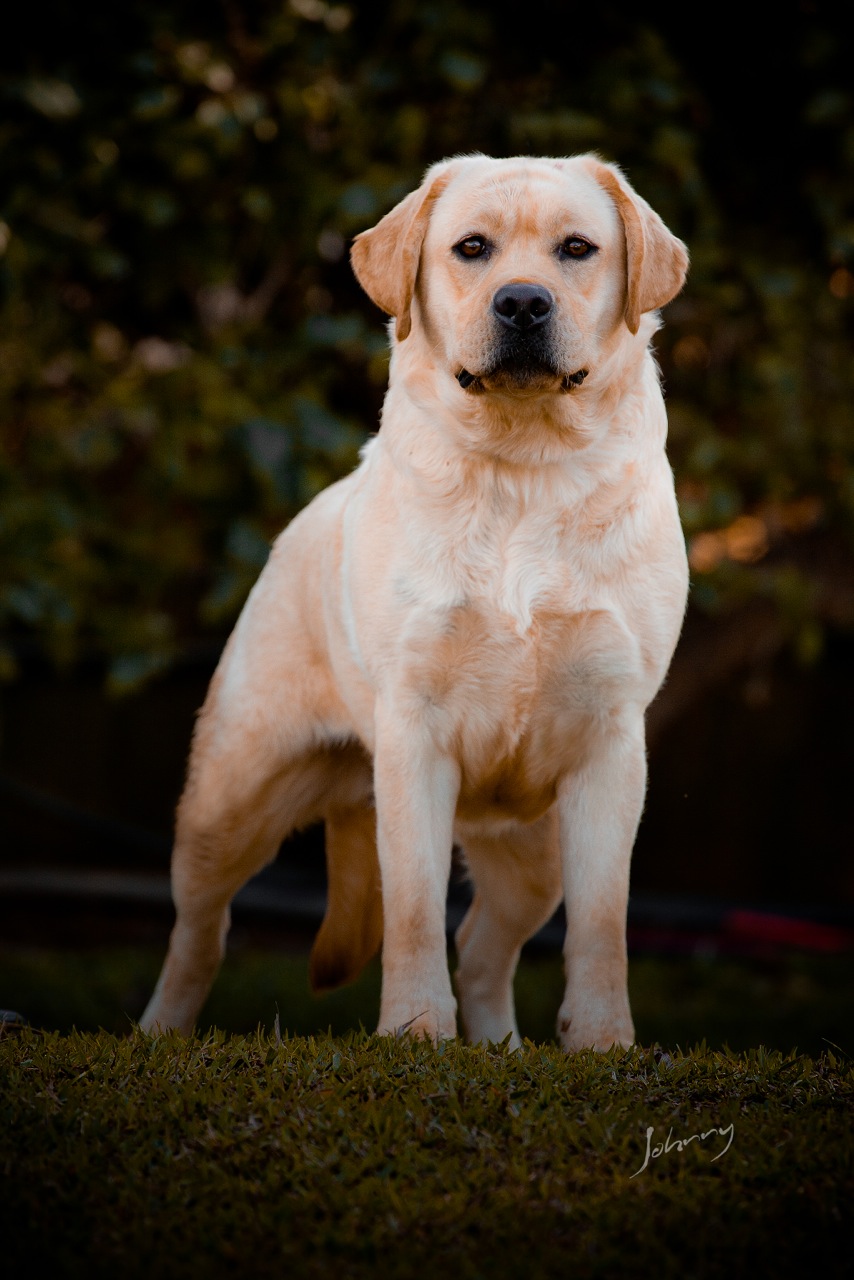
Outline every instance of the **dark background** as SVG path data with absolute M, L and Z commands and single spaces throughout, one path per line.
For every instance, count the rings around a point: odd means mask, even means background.
M 692 251 L 692 272 L 655 342 L 667 392 L 673 462 L 692 566 L 692 602 L 670 680 L 650 714 L 650 793 L 634 861 L 634 891 L 773 905 L 848 920 L 854 907 L 850 728 L 854 711 L 854 469 L 852 323 L 854 308 L 854 131 L 849 42 L 831 4 L 780 4 L 765 27 L 744 24 L 734 5 L 687 20 L 613 3 L 586 12 L 546 3 L 507 19 L 485 4 L 238 3 L 87 5 L 85 15 L 54 3 L 27 8 L 0 50 L 0 713 L 0 836 L 5 867 L 163 871 L 192 723 L 220 649 L 276 532 L 321 487 L 354 465 L 359 444 L 376 425 L 388 368 L 383 320 L 354 283 L 346 245 L 417 183 L 427 164 L 454 152 L 570 154 L 592 149 L 617 162 Z M 289 850 L 292 865 L 323 861 L 317 832 Z

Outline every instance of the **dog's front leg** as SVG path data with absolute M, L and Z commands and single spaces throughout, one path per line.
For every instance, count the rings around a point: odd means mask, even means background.
M 453 826 L 460 781 L 457 762 L 437 749 L 428 736 L 391 714 L 377 717 L 374 772 L 377 821 L 377 844 L 382 882 L 384 929 L 382 960 L 382 996 L 378 1032 L 394 1034 L 405 1032 L 437 1039 L 456 1035 L 456 1003 L 451 988 L 446 949 L 446 903 L 453 837 Z
M 636 707 L 598 729 L 582 770 L 567 777 L 559 788 L 558 801 L 567 922 L 565 949 L 567 984 L 558 1024 L 562 1046 L 571 1051 L 590 1046 L 603 1051 L 614 1044 L 629 1046 L 635 1038 L 628 997 L 626 931 L 630 860 L 644 801 L 646 770 L 643 712 Z

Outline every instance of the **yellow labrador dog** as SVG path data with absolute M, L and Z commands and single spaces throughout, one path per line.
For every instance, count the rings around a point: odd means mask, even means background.
M 198 723 L 177 823 L 172 882 L 177 918 L 163 971 L 141 1026 L 190 1030 L 222 960 L 232 895 L 272 858 L 286 833 L 321 817 L 326 822 L 329 905 L 312 954 L 312 984 L 319 989 L 350 980 L 382 945 L 381 1031 L 447 1037 L 457 1033 L 457 1005 L 447 963 L 444 915 L 453 843 L 462 847 L 474 888 L 473 903 L 456 937 L 459 959 L 454 985 L 469 1040 L 519 1043 L 511 985 L 521 946 L 566 900 L 566 991 L 557 1020 L 566 1050 L 632 1043 L 625 931 L 630 859 L 646 788 L 644 713 L 664 678 L 681 626 L 687 591 L 686 558 L 665 446 L 666 416 L 650 339 L 686 275 L 687 251 L 615 167 L 589 154 L 569 159 L 495 159 L 475 154 L 436 164 L 420 187 L 354 243 L 353 269 L 369 296 L 393 318 L 391 372 L 380 432 L 366 447 L 358 470 L 319 495 L 280 536 L 223 654 Z

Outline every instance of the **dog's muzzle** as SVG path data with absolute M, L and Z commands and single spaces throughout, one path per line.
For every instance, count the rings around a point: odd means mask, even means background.
M 545 286 L 526 282 L 515 282 L 503 286 L 496 291 L 492 301 L 492 311 L 497 327 L 494 363 L 477 375 L 464 368 L 455 375 L 462 389 L 477 393 L 485 389 L 483 380 L 501 372 L 523 385 L 535 383 L 544 374 L 560 377 L 548 324 L 554 310 L 554 297 Z M 560 380 L 560 389 L 567 392 L 580 385 L 588 374 L 587 368 L 563 376 Z

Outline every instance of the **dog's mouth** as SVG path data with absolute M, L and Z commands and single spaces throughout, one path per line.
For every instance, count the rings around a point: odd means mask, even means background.
M 480 374 L 474 374 L 463 367 L 456 375 L 456 379 L 463 390 L 473 394 L 479 394 L 491 389 L 497 389 L 501 387 L 522 390 L 540 391 L 557 383 L 557 390 L 563 393 L 569 393 L 581 385 L 590 372 L 586 367 L 571 373 L 562 375 L 550 367 L 542 367 L 537 371 L 527 368 L 523 370 L 511 370 L 504 367 L 498 367 Z
M 462 389 L 475 394 L 490 391 L 529 394 L 568 393 L 580 387 L 590 371 L 585 367 L 567 370 L 565 356 L 557 346 L 547 326 L 544 324 L 535 328 L 509 332 L 504 330 L 498 332 L 487 356 L 485 366 L 474 371 L 464 367 L 455 375 Z
M 509 333 L 499 332 L 483 369 L 473 371 L 464 367 L 457 373 L 457 381 L 466 392 L 509 392 L 534 394 L 571 392 L 581 385 L 590 371 L 584 367 L 567 371 L 564 357 L 554 346 L 552 335 L 543 324 L 535 329 Z

